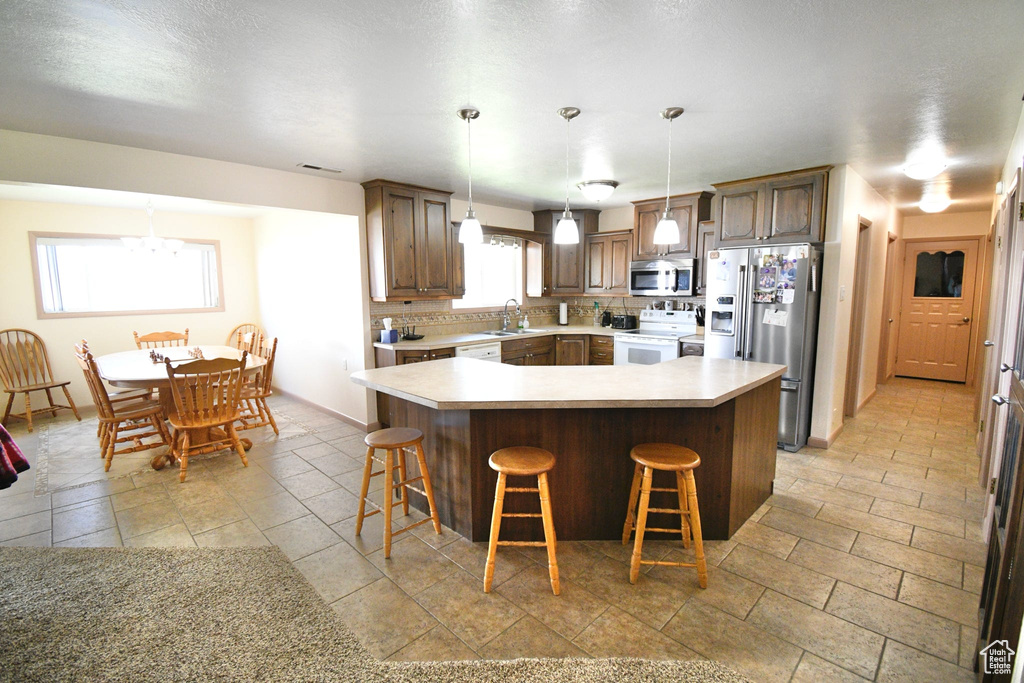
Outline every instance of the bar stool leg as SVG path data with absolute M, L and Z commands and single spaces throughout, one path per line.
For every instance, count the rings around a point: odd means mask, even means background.
M 374 447 L 368 447 L 366 455 L 363 476 L 361 486 L 361 492 L 357 515 L 355 530 L 356 537 L 360 535 L 365 513 L 365 506 L 371 476 L 374 450 Z
M 639 576 L 643 539 L 646 525 L 653 474 L 653 469 L 645 466 L 643 476 L 638 519 L 636 527 L 636 533 L 633 552 L 631 560 L 630 583 L 635 584 Z
M 675 472 L 679 508 L 681 512 L 680 514 L 682 542 L 684 549 L 689 548 L 691 544 L 691 530 L 688 521 L 689 514 L 687 505 L 685 481 L 680 471 Z
M 702 535 L 694 477 L 692 471 L 687 470 L 684 475 L 686 487 L 691 529 L 692 527 L 699 583 L 702 589 L 707 587 L 707 567 L 703 548 Z
M 499 472 L 498 476 L 490 533 L 487 560 L 485 569 L 484 586 L 485 593 L 490 593 L 492 585 L 497 545 L 498 543 L 506 482 L 506 474 Z
M 556 554 L 556 541 L 552 515 L 547 473 L 544 472 L 538 475 L 538 485 L 544 533 L 548 558 L 549 577 L 554 596 L 560 595 L 560 585 Z
M 405 449 L 402 448 L 397 450 L 398 458 L 399 481 L 404 482 L 407 480 L 406 458 Z M 403 483 L 400 487 L 400 499 L 402 503 L 403 511 L 404 516 L 408 516 L 409 512 L 408 486 Z
M 385 464 L 385 488 L 383 500 L 384 516 L 384 555 L 385 559 L 389 559 L 391 551 L 392 531 L 391 531 L 394 489 L 393 470 L 394 472 L 394 449 L 387 449 Z
M 415 447 L 417 460 L 421 475 L 423 478 L 423 486 L 428 502 L 430 514 L 436 534 L 441 534 L 441 527 L 436 507 L 430 478 L 423 450 L 421 444 L 417 443 Z
M 642 466 L 636 462 L 634 470 L 634 476 L 632 481 L 629 502 L 627 509 L 627 515 L 623 530 L 622 542 L 624 546 L 628 543 L 635 521 L 635 513 L 641 482 Z

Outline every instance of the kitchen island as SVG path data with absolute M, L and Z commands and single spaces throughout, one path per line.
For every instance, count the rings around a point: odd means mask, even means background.
M 352 374 L 353 382 L 389 395 L 389 416 L 378 416 L 383 423 L 419 428 L 425 435 L 424 446 L 441 522 L 473 541 L 487 540 L 497 475 L 486 464 L 491 452 L 509 446 L 536 446 L 552 451 L 558 462 L 549 477 L 557 538 L 568 540 L 621 538 L 634 463 L 628 458 L 631 447 L 642 442 L 671 442 L 691 447 L 703 461 L 695 473 L 705 539 L 728 539 L 771 494 L 775 466 L 780 387 L 784 366 L 690 356 L 650 366 L 514 366 L 460 357 L 363 371 Z M 502 538 L 541 539 L 541 526 L 525 519 L 510 518 L 503 522 Z M 506 498 L 506 512 L 536 512 L 536 496 L 519 495 Z M 425 502 L 413 495 L 412 503 L 425 510 Z M 678 507 L 666 499 L 661 507 Z

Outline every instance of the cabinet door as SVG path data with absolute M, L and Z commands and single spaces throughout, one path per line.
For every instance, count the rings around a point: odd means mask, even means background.
M 503 364 L 507 364 L 520 366 L 527 365 L 527 359 L 525 355 L 519 356 L 507 358 L 503 358 L 502 361 Z
M 823 215 L 824 191 L 826 175 L 823 171 L 804 174 L 767 181 L 765 201 L 765 228 L 762 236 L 772 242 L 783 242 L 804 241 L 819 242 L 823 240 Z
M 584 292 L 583 230 L 582 221 L 577 217 L 575 220 L 581 237 L 581 243 L 575 244 L 552 244 L 552 276 L 551 291 L 552 295 L 575 294 Z
M 695 202 L 689 201 L 677 205 L 674 201 L 670 205 L 669 214 L 679 225 L 680 239 L 678 243 L 667 245 L 661 245 L 663 255 L 673 258 L 693 258 L 696 253 L 696 219 Z
M 664 209 L 664 203 L 653 203 L 639 204 L 635 206 L 635 220 L 634 227 L 635 231 L 634 250 L 633 255 L 635 260 L 656 259 L 660 253 L 660 247 L 653 242 L 654 231 Z
M 426 351 L 398 351 L 396 355 L 396 364 L 401 365 L 419 362 L 423 362 L 429 360 L 429 353 Z
M 715 221 L 718 229 L 716 240 L 718 246 L 725 246 L 730 243 L 753 244 L 758 241 L 763 223 L 765 188 L 765 183 L 754 183 L 727 187 L 719 191 L 715 203 Z
M 525 359 L 525 365 L 536 366 L 549 366 L 554 364 L 554 352 L 553 347 L 547 347 L 546 350 L 537 351 L 528 353 Z
M 435 349 L 430 351 L 429 356 L 430 360 L 442 359 L 455 357 L 455 347 L 444 347 L 446 348 Z
M 422 229 L 420 233 L 419 256 L 419 276 L 417 284 L 421 294 L 440 296 L 451 294 L 453 280 L 451 271 L 452 255 L 452 233 L 449 217 L 449 197 L 443 194 L 419 193 L 419 201 Z
M 606 269 L 610 244 L 608 238 L 604 236 L 588 236 L 585 243 L 586 259 L 586 294 L 603 294 L 608 286 L 608 274 Z
M 453 225 L 449 238 L 452 248 L 453 259 L 452 262 L 452 287 L 451 294 L 456 298 L 461 298 L 465 293 L 465 252 L 462 244 L 457 241 L 457 234 Z
M 632 251 L 631 246 L 632 238 L 631 234 L 627 233 L 608 237 L 607 259 L 605 268 L 606 272 L 605 278 L 608 293 L 616 295 L 628 295 L 629 283 L 629 266 Z
M 697 264 L 698 274 L 698 294 L 705 294 L 707 283 L 707 253 L 715 249 L 716 245 L 715 239 L 716 227 L 714 221 L 706 221 L 699 224 L 698 237 L 698 253 L 699 263 Z
M 555 341 L 555 365 L 587 365 L 587 335 L 558 335 Z
M 386 263 L 388 283 L 387 290 L 388 296 L 417 296 L 420 288 L 417 279 L 417 268 L 419 240 L 417 226 L 417 192 L 385 187 L 383 191 L 385 244 L 387 252 Z

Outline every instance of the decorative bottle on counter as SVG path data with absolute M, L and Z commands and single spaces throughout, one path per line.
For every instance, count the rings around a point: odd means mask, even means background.
M 528 314 L 525 314 L 522 321 L 521 326 L 524 329 L 529 329 L 530 325 L 529 319 L 528 318 Z
M 595 301 L 594 303 L 593 322 L 593 326 L 601 326 L 601 315 L 599 306 L 599 302 Z

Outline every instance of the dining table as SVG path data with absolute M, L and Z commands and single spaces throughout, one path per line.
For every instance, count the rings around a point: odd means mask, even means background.
M 222 358 L 240 360 L 243 352 L 234 347 L 221 345 L 199 345 L 187 347 L 170 347 L 117 352 L 97 357 L 96 361 L 101 378 L 113 386 L 120 388 L 156 390 L 165 415 L 171 415 L 176 411 L 165 364 L 162 359 L 154 360 L 153 353 L 162 358 L 169 358 L 175 367 L 200 358 L 209 359 Z M 250 354 L 246 356 L 245 376 L 256 375 L 268 362 L 258 354 Z M 170 454 L 159 454 L 152 459 L 151 464 L 154 469 L 160 470 L 171 461 Z M 209 433 L 200 438 L 205 441 L 223 436 L 223 434 Z M 252 445 L 252 441 L 242 437 L 241 442 L 247 451 Z

